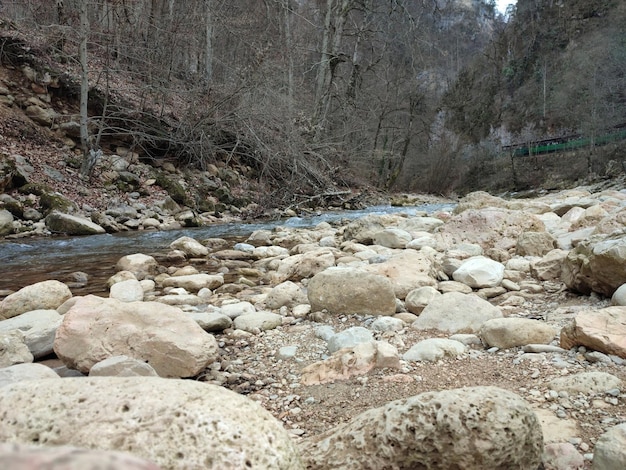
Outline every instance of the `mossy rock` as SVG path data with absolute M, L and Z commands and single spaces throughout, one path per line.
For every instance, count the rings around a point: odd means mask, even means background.
M 190 202 L 185 190 L 181 184 L 162 173 L 161 173 L 156 176 L 156 184 L 165 190 L 174 201 L 180 204 L 191 206 Z
M 8 210 L 12 215 L 18 218 L 23 218 L 24 208 L 23 204 L 19 201 L 15 199 L 8 195 L 0 195 L 0 208 Z
M 62 195 L 58 193 L 45 193 L 40 196 L 40 205 L 42 209 L 46 215 L 54 211 L 57 211 L 63 213 L 70 213 L 78 209 L 77 208 L 76 204 Z
M 22 174 L 18 168 L 14 160 L 4 153 L 0 153 L 0 193 L 4 192 L 9 189 L 17 188 L 27 183 L 27 179 L 26 175 Z
M 199 201 L 198 200 L 197 208 L 199 212 L 214 212 L 216 207 L 216 205 L 214 201 L 210 199 L 203 199 Z
M 215 192 L 216 197 L 220 200 L 219 201 L 227 205 L 233 205 L 234 203 L 234 199 L 228 187 L 224 185 L 224 186 L 219 187 Z
M 33 183 L 29 183 L 23 185 L 19 187 L 18 191 L 23 194 L 33 194 L 39 196 L 45 195 L 53 192 L 51 188 L 43 184 Z

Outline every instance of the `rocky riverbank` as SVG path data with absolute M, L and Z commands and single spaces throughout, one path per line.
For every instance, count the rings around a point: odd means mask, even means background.
M 175 241 L 161 260 L 136 252 L 120 259 L 107 297 L 75 296 L 65 284 L 52 280 L 25 287 L 0 301 L 2 418 L 0 462 L 17 463 L 81 457 L 76 447 L 127 452 L 136 455 L 105 454 L 124 468 L 193 468 L 432 468 L 607 469 L 624 467 L 625 404 L 626 316 L 626 235 L 623 231 L 626 193 L 616 190 L 594 192 L 578 189 L 531 199 L 505 200 L 481 192 L 466 196 L 454 211 L 428 215 L 372 215 L 341 225 L 321 224 L 312 229 L 279 228 L 254 232 L 245 242 L 232 245 L 221 239 L 197 240 L 185 237 Z M 47 451 L 24 446 L 74 446 Z M 94 451 L 93 461 L 106 457 Z

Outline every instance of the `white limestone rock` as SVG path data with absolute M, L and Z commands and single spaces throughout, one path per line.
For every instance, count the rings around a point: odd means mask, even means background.
M 89 377 L 79 378 L 47 379 L 42 381 L 26 381 L 3 387 L 0 413 L 3 417 L 3 424 L 0 428 L 0 442 L 30 443 L 36 440 L 40 445 L 51 446 L 69 445 L 102 450 L 123 450 L 152 461 L 164 469 L 212 469 L 271 468 L 289 470 L 301 470 L 303 467 L 292 439 L 277 420 L 257 403 L 222 387 L 191 380 L 164 379 L 156 377 Z
M 464 294 L 457 292 L 449 292 L 431 301 L 424 309 L 418 318 L 411 327 L 421 330 L 433 329 L 453 333 L 477 333 L 485 321 L 503 317 L 501 310 L 474 294 Z
M 0 320 L 11 318 L 30 311 L 39 310 L 55 309 L 73 296 L 68 286 L 59 281 L 53 280 L 49 280 L 40 282 L 27 286 L 8 296 L 0 302 Z
M 367 410 L 348 423 L 314 437 L 305 439 L 298 445 L 304 462 L 308 470 L 324 470 L 330 468 L 373 470 L 385 468 L 396 469 L 407 469 L 411 468 L 480 470 L 502 468 L 509 470 L 527 470 L 539 467 L 543 448 L 542 430 L 535 414 L 528 404 L 516 394 L 496 387 L 473 387 L 425 393 L 405 399 L 391 402 L 379 408 Z
M 86 374 L 94 364 L 112 356 L 125 355 L 147 362 L 163 377 L 191 377 L 196 375 L 217 358 L 218 348 L 215 338 L 206 332 L 194 321 L 179 309 L 156 302 L 125 302 L 89 295 L 78 300 L 75 304 L 65 315 L 56 335 L 54 350 L 59 358 L 70 368 L 78 370 Z

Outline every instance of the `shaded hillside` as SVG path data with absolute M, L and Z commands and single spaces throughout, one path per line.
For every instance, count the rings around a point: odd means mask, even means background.
M 500 158 L 499 146 L 572 136 L 589 138 L 592 143 L 597 137 L 618 131 L 626 121 L 626 4 L 616 0 L 589 2 L 574 0 L 552 1 L 520 0 L 508 24 L 504 25 L 482 55 L 464 70 L 444 98 L 448 126 L 463 139 L 470 151 L 468 166 L 484 165 L 485 161 Z M 618 143 L 601 149 L 590 146 L 587 152 L 578 152 L 581 159 L 589 159 L 591 153 L 594 161 L 581 167 L 588 169 L 576 178 L 605 174 L 609 160 L 624 160 L 624 145 Z M 468 189 L 481 187 L 480 172 L 477 168 L 473 177 L 466 180 L 462 186 Z M 546 172 L 545 178 L 558 181 L 559 173 Z M 499 183 L 501 189 L 513 186 L 510 179 Z M 490 175 L 484 175 L 483 182 L 491 180 Z

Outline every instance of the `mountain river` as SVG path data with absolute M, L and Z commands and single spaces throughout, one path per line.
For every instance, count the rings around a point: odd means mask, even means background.
M 106 292 L 106 280 L 116 272 L 115 265 L 122 256 L 137 253 L 149 254 L 158 259 L 163 257 L 169 250 L 169 244 L 182 236 L 189 236 L 199 240 L 218 237 L 234 241 L 243 240 L 255 230 L 263 229 L 270 230 L 278 226 L 297 228 L 311 228 L 322 222 L 336 223 L 345 222 L 370 214 L 397 213 L 415 214 L 419 212 L 432 213 L 441 210 L 452 210 L 454 204 L 428 204 L 410 207 L 374 206 L 363 210 L 327 212 L 309 216 L 251 223 L 228 223 L 166 231 L 137 231 L 79 237 L 59 237 L 11 240 L 0 241 L 0 290 L 17 290 L 27 285 L 44 280 L 56 279 L 66 283 L 74 272 L 88 273 L 89 281 L 85 287 L 72 287 L 74 295 L 95 294 Z

